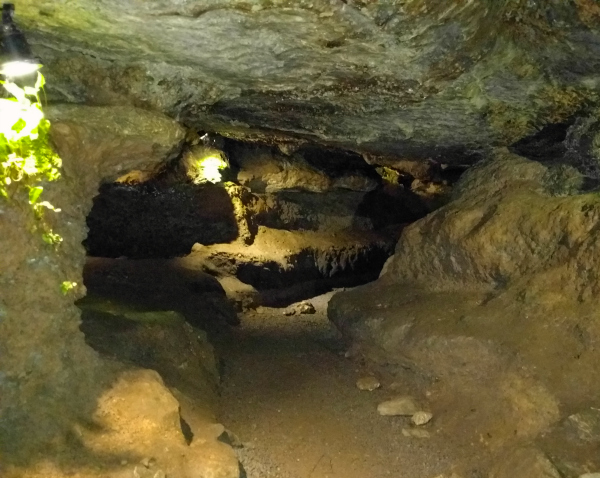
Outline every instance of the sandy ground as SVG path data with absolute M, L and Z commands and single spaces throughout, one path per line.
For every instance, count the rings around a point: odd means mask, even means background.
M 223 361 L 223 371 L 220 421 L 234 433 L 243 445 L 237 450 L 249 478 L 432 478 L 450 469 L 444 442 L 436 433 L 435 422 L 427 426 L 433 437 L 427 439 L 402 436 L 402 428 L 410 428 L 409 419 L 400 417 L 381 417 L 376 410 L 378 403 L 399 394 L 420 394 L 426 392 L 414 377 L 367 365 L 358 358 L 346 358 L 344 345 L 325 318 L 329 294 L 311 300 L 317 310 L 317 314 L 286 317 L 281 309 L 260 308 L 242 315 L 242 325 L 219 344 Z M 373 373 L 381 380 L 382 388 L 372 392 L 357 390 L 356 379 Z

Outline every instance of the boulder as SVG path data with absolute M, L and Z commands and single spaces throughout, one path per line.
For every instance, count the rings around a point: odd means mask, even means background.
M 579 408 L 598 400 L 600 377 L 596 364 L 599 358 L 595 344 L 600 338 L 600 326 L 597 317 L 600 261 L 597 233 L 600 204 L 597 194 L 582 192 L 583 178 L 579 173 L 534 162 L 501 150 L 492 159 L 470 169 L 458 183 L 450 203 L 404 229 L 395 251 L 376 282 L 334 295 L 329 305 L 329 317 L 349 339 L 357 343 L 370 356 L 416 370 L 429 380 L 435 397 L 431 408 L 452 406 L 454 418 L 441 416 L 436 423 L 449 433 L 478 434 L 477 430 L 486 430 L 479 441 L 487 451 L 507 447 L 517 439 L 531 442 L 559 422 L 562 409 Z
M 100 182 L 117 178 L 132 169 L 154 171 L 179 148 L 185 134 L 178 123 L 160 114 L 125 106 L 100 108 L 69 105 L 48 109 L 48 116 L 53 120 L 51 136 L 63 161 L 62 177 L 58 181 L 44 185 L 44 199 L 61 209 L 60 213 L 47 212 L 44 217 L 47 226 L 64 238 L 59 245 L 49 245 L 42 240 L 39 222 L 32 213 L 26 195 L 15 195 L 13 202 L 0 202 L 0 244 L 4 252 L 0 257 L 0 388 L 0 459 L 3 477 L 58 476 L 82 471 L 81 459 L 87 457 L 92 465 L 100 461 L 108 466 L 102 476 L 111 476 L 110 468 L 124 459 L 122 454 L 83 455 L 74 430 L 96 430 L 93 420 L 100 398 L 110 391 L 121 373 L 84 343 L 83 333 L 79 330 L 80 312 L 73 303 L 85 293 L 82 279 L 85 251 L 81 244 L 87 233 L 85 218 Z M 129 405 L 125 399 L 112 405 L 125 413 Z M 144 424 L 131 422 L 127 426 L 142 428 Z M 57 466 L 51 470 L 45 468 L 53 463 Z

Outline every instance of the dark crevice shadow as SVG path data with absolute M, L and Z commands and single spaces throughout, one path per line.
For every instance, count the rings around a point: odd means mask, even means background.
M 180 416 L 180 425 L 182 433 L 185 439 L 187 445 L 190 445 L 192 443 L 194 436 L 192 429 L 188 423 Z
M 231 199 L 224 188 L 214 184 L 197 185 L 184 183 L 165 186 L 151 183 L 131 184 L 110 183 L 101 186 L 99 193 L 94 199 L 92 208 L 86 220 L 89 230 L 87 239 L 83 243 L 89 255 L 102 257 L 161 258 L 181 256 L 190 253 L 193 245 L 199 243 L 206 245 L 236 240 L 239 233 Z

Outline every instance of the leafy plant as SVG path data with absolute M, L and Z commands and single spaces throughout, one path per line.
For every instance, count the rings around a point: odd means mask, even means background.
M 9 93 L 9 98 L 0 98 L 0 196 L 8 201 L 20 186 L 28 191 L 28 200 L 37 216 L 41 217 L 45 208 L 59 212 L 50 202 L 40 200 L 44 187 L 40 185 L 45 181 L 54 181 L 60 177 L 61 158 L 50 148 L 49 139 L 50 122 L 45 118 L 42 110 L 39 94 L 44 85 L 44 78 L 39 72 L 35 87 L 21 87 L 10 81 L 0 81 L 3 88 Z
M 61 293 L 66 296 L 69 292 L 77 287 L 77 282 L 67 281 L 63 281 L 60 286 Z

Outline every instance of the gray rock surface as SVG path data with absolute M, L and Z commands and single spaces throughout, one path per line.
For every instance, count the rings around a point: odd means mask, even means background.
M 18 3 L 18 19 L 26 29 L 35 52 L 45 63 L 50 101 L 102 104 L 131 104 L 160 110 L 197 128 L 220 131 L 233 137 L 280 138 L 291 144 L 315 141 L 373 153 L 401 154 L 414 159 L 439 158 L 461 165 L 479 158 L 491 145 L 506 145 L 537 131 L 543 124 L 563 122 L 589 102 L 595 102 L 600 58 L 598 5 L 592 0 L 578 0 L 573 2 L 492 0 L 474 2 L 422 0 L 368 2 L 363 0 L 243 0 L 158 0 L 143 2 L 112 0 L 76 0 L 69 2 L 22 0 Z

